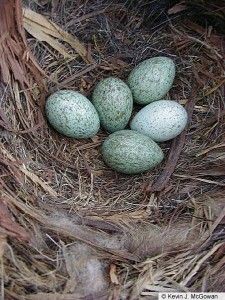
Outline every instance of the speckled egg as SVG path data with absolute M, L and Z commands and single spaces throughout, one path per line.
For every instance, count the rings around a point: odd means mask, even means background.
M 135 130 L 150 137 L 155 141 L 160 142 L 166 141 L 174 138 L 181 133 L 184 129 L 186 125 L 188 120 L 188 116 L 186 111 L 184 107 L 178 103 L 174 101 L 168 100 L 160 100 L 155 102 L 151 103 L 140 110 L 135 116 L 132 120 L 130 126 L 132 130 Z
M 53 94 L 47 99 L 45 108 L 46 110 L 46 115 L 49 122 L 56 130 L 66 136 L 79 139 L 82 138 L 89 138 L 94 136 L 98 131 L 100 126 L 100 122 L 98 114 L 96 110 L 93 105 L 86 97 L 79 93 L 71 90 L 61 90 Z
M 103 128 L 109 132 L 114 132 L 125 128 L 128 123 L 131 116 L 133 105 L 133 101 L 132 94 L 128 86 L 120 79 L 112 77 L 101 80 L 94 90 L 92 100 L 92 102 L 96 109 L 99 115 L 100 121 Z
M 144 172 L 152 169 L 162 161 L 164 156 L 162 151 L 160 147 L 149 137 L 132 130 L 121 130 L 113 133 L 107 137 L 102 146 L 102 152 L 103 158 L 106 164 L 113 169 L 119 172 L 127 174 L 136 174 Z
M 175 65 L 172 59 L 165 57 L 153 57 L 155 58 L 148 59 L 142 62 L 133 69 L 128 78 L 128 84 L 133 94 L 134 101 L 139 104 L 144 105 L 148 104 L 152 102 L 163 98 L 170 89 L 173 83 L 175 75 Z

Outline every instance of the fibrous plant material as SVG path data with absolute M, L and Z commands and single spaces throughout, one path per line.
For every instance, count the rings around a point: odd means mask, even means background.
M 43 76 L 43 72 L 37 63 L 31 52 L 30 52 L 26 41 L 25 34 L 23 26 L 22 11 L 22 0 L 3 0 L 0 4 L 0 37 L 1 35 L 0 53 L 1 57 L 0 62 L 0 75 L 1 80 L 6 84 L 13 84 L 13 80 L 17 81 L 22 89 L 28 89 L 32 86 L 31 77 L 38 84 L 40 89 L 44 89 Z
M 161 144 L 171 171 L 159 193 L 146 193 L 146 188 L 160 176 L 161 167 L 137 176 L 128 176 L 114 172 L 103 163 L 100 154 L 100 146 L 107 135 L 102 130 L 92 139 L 78 141 L 63 137 L 48 126 L 39 107 L 41 100 L 38 96 L 38 85 L 27 65 L 27 56 L 14 56 L 19 65 L 26 68 L 27 82 L 31 84 L 28 88 L 22 79 L 25 89 L 21 89 L 21 83 L 11 75 L 11 84 L 0 84 L 0 121 L 1 129 L 0 174 L 2 213 L 0 217 L 0 276 L 5 288 L 0 290 L 2 299 L 81 299 L 87 297 L 94 299 L 132 299 L 156 297 L 158 291 L 224 291 L 224 285 L 224 183 L 225 150 L 224 131 L 224 94 L 223 37 L 213 28 L 201 26 L 188 20 L 183 20 L 182 24 L 174 23 L 157 32 L 144 25 L 142 13 L 127 8 L 121 1 L 45 1 L 27 1 L 30 10 L 44 17 L 47 26 L 55 24 L 79 40 L 87 51 L 87 57 L 93 57 L 96 63 L 88 63 L 66 42 L 57 37 L 51 36 L 66 47 L 69 57 L 64 57 L 47 42 L 39 40 L 28 33 L 27 40 L 30 48 L 44 71 L 40 70 L 40 80 L 44 75 L 50 93 L 62 88 L 68 88 L 79 91 L 89 97 L 98 81 L 109 76 L 115 76 L 125 80 L 134 66 L 146 59 L 156 56 L 167 56 L 173 59 L 178 69 L 173 87 L 167 96 L 183 105 L 192 104 L 193 112 L 190 124 L 179 147 L 171 147 L 170 142 Z M 17 50 L 26 46 L 17 36 Z M 85 282 L 93 283 L 93 294 L 85 286 Z M 42 25 L 32 23 L 33 29 Z M 91 280 L 95 277 L 99 279 L 94 284 Z M 28 97 L 29 92 L 37 101 Z M 10 34 L 19 31 L 13 28 Z M 196 95 L 191 96 L 191 90 L 195 91 Z M 84 276 L 77 276 L 77 271 Z
M 45 86 L 42 78 L 44 73 L 38 65 L 27 45 L 22 20 L 22 2 L 19 0 L 12 0 L 6 1 L 4 0 L 0 2 L 0 36 L 1 40 L 0 47 L 0 79 L 2 83 L 10 86 L 12 96 L 16 97 L 18 94 L 18 89 L 22 89 L 26 98 L 31 100 L 35 99 L 30 91 L 33 87 L 34 84 L 39 86 L 39 92 L 41 92 L 43 97 L 45 93 Z M 19 239 L 27 241 L 29 240 L 29 233 L 14 221 L 12 216 L 1 194 L 1 209 L 2 213 L 0 219 L 1 226 L 6 230 L 6 234 L 13 236 Z M 2 112 L 0 116 L 3 127 L 9 130 L 11 129 L 4 112 Z M 3 145 L 1 145 L 1 149 L 3 152 L 3 164 L 5 154 Z M 35 179 L 35 174 L 32 178 Z

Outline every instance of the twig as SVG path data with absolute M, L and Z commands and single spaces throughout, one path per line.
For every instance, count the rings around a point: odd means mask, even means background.
M 184 33 L 180 31 L 176 28 L 174 26 L 170 25 L 170 26 L 174 32 L 178 33 L 177 34 L 186 38 L 205 47 L 205 48 L 209 50 L 216 55 L 219 59 L 223 59 L 223 55 L 220 54 L 214 47 L 207 43 L 199 39 Z
M 0 226 L 6 230 L 6 234 L 10 236 L 15 237 L 20 240 L 27 241 L 31 240 L 30 239 L 30 236 L 28 232 L 14 220 L 13 221 L 13 217 L 10 212 L 7 206 L 4 202 L 3 199 L 0 199 Z
M 84 15 L 82 15 L 82 16 L 78 18 L 74 18 L 71 20 L 66 24 L 67 28 L 71 26 L 75 26 L 73 25 L 76 24 L 88 19 L 95 17 L 106 12 L 107 8 L 107 7 L 104 8 L 100 10 L 94 11 L 93 11 Z
M 180 174 L 175 174 L 174 172 L 174 176 L 179 178 L 190 179 L 202 182 L 204 182 L 209 184 L 213 184 L 224 187 L 225 185 L 225 183 L 223 183 L 219 182 L 206 179 L 200 178 L 193 176 L 184 175 Z M 209 173 L 208 175 L 210 175 Z
M 92 64 L 94 65 L 91 65 L 85 68 L 79 72 L 71 76 L 64 80 L 65 81 L 59 82 L 60 87 L 61 86 L 64 86 L 69 84 L 75 79 L 84 75 L 89 72 L 93 70 L 99 65 L 96 64 Z
M 177 163 L 185 142 L 186 136 L 187 131 L 188 133 L 188 125 L 185 130 L 176 138 L 173 140 L 168 158 L 164 169 L 162 172 L 153 184 L 149 184 L 146 190 L 146 192 L 159 192 L 163 190 L 166 186 L 168 182 L 176 167 Z M 190 124 L 194 108 L 194 106 L 196 102 L 196 88 L 193 88 L 193 91 L 189 101 L 187 103 L 186 108 L 188 115 L 188 120 L 189 118 L 188 124 Z
M 89 226 L 94 228 L 103 230 L 113 232 L 117 232 L 121 233 L 123 232 L 122 228 L 118 225 L 111 223 L 113 222 L 108 222 L 104 220 L 98 219 L 92 219 L 87 217 L 83 217 L 76 215 L 78 216 L 73 217 L 73 222 L 77 225 L 84 225 Z

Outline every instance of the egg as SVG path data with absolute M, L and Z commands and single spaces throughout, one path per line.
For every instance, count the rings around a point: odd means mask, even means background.
M 129 174 L 136 174 L 144 172 L 150 170 L 160 163 L 163 159 L 164 155 L 161 149 L 152 139 L 147 136 L 132 130 L 122 130 L 111 134 L 107 137 L 102 146 L 102 153 L 103 159 L 108 166 L 117 171 L 122 173 Z
M 92 103 L 84 96 L 78 92 L 70 90 L 62 90 L 56 92 L 48 97 L 45 108 L 47 118 L 50 124 L 60 133 L 69 137 L 80 139 L 81 138 L 89 138 L 94 136 L 98 131 L 100 127 L 100 122 L 98 114 Z
M 109 132 L 114 132 L 125 128 L 128 123 L 131 116 L 133 105 L 133 101 L 132 94 L 128 86 L 120 79 L 112 77 L 101 80 L 94 90 L 92 98 L 92 102 L 96 109 L 99 115 L 100 121 L 103 128 Z
M 175 65 L 172 59 L 165 57 L 153 57 L 155 58 L 148 59 L 142 62 L 133 69 L 128 78 L 128 84 L 133 94 L 134 102 L 139 103 L 137 104 L 145 105 L 157 100 L 162 99 L 171 88 L 174 80 L 175 74 Z
M 174 101 L 170 100 L 161 100 L 151 103 L 143 108 L 135 115 L 130 124 L 130 129 L 137 131 L 150 137 L 155 141 L 160 142 L 166 141 L 174 138 L 180 134 L 184 129 L 186 125 L 188 120 L 188 116 L 186 111 L 184 107 L 178 103 Z

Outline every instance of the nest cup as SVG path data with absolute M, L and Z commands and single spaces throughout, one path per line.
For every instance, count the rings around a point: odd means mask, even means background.
M 0 164 L 1 201 L 0 226 L 2 299 L 66 299 L 107 299 L 114 296 L 121 299 L 148 299 L 155 296 L 160 291 L 224 292 L 224 237 L 222 221 L 224 217 L 224 137 L 225 127 L 223 45 L 224 15 L 225 1 L 125 1 L 24 1 L 22 14 L 22 2 L 9 0 L 0 4 L 0 24 L 2 55 L 0 63 L 1 88 L 0 121 L 1 131 Z M 47 95 L 61 89 L 71 89 L 89 97 L 97 83 L 102 79 L 111 76 L 126 80 L 132 69 L 140 62 L 155 56 L 167 56 L 175 62 L 177 71 L 173 87 L 167 95 L 167 99 L 175 99 L 187 109 L 190 124 L 183 133 L 174 140 L 161 144 L 165 155 L 164 164 L 147 173 L 132 176 L 117 173 L 104 165 L 99 148 L 107 135 L 103 130 L 91 139 L 77 140 L 62 136 L 48 126 L 42 110 Z

